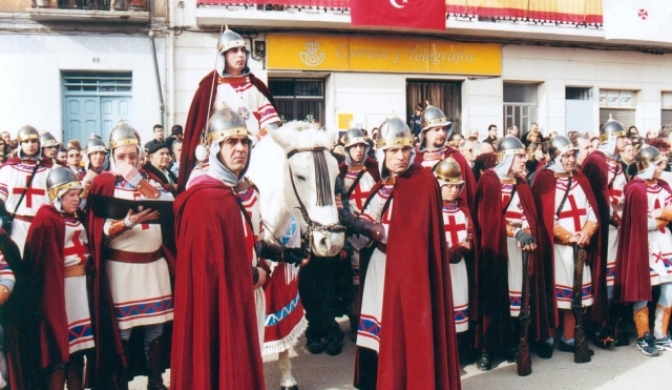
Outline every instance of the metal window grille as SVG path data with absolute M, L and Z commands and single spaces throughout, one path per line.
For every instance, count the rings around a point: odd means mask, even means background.
M 63 84 L 66 94 L 73 93 L 79 94 L 83 93 L 107 94 L 122 93 L 126 95 L 132 91 L 132 76 L 131 72 L 110 73 L 87 73 L 78 72 L 76 73 L 63 73 Z

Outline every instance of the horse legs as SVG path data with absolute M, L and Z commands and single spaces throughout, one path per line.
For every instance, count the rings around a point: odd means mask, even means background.
M 297 380 L 293 377 L 291 372 L 292 366 L 290 359 L 289 353 L 289 349 L 283 351 L 278 353 L 278 365 L 280 370 L 281 376 L 281 390 L 298 390 Z

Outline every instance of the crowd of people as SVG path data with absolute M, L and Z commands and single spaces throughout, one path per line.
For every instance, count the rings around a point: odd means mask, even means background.
M 347 131 L 331 146 L 287 151 L 287 159 L 309 150 L 316 160 L 317 204 L 337 211 L 339 224 L 329 228 L 346 235 L 345 245 L 334 256 L 321 256 L 293 230 L 274 242 L 264 240 L 259 188 L 246 177 L 255 144 L 282 126 L 269 90 L 248 71 L 249 53 L 241 36 L 227 28 L 219 42 L 217 68 L 202 81 L 192 103 L 184 130 L 177 124 L 166 139 L 161 125 L 153 127 L 154 138 L 143 145 L 137 131 L 125 122 L 112 129 L 108 142 L 93 136 L 83 148 L 73 140 L 64 149 L 52 135 L 24 125 L 13 140 L 2 134 L 6 159 L 0 170 L 2 225 L 0 232 L 0 303 L 3 309 L 4 352 L 0 355 L 0 384 L 15 389 L 125 389 L 135 375 L 148 375 L 148 389 L 166 389 L 161 374 L 170 365 L 172 389 L 265 389 L 261 354 L 266 342 L 294 343 L 302 320 L 302 310 L 291 327 L 271 336 L 267 329 L 303 306 L 307 320 L 306 347 L 310 353 L 340 354 L 345 336 L 334 318 L 346 314 L 350 321 L 350 338 L 356 345 L 354 386 L 360 389 L 460 389 L 460 365 L 474 363 L 485 372 L 499 359 L 515 362 L 520 376 L 531 374 L 531 351 L 548 360 L 556 350 L 574 353 L 575 363 L 589 363 L 593 352 L 588 345 L 608 349 L 631 344 L 648 357 L 672 350 L 669 333 L 672 310 L 672 191 L 669 159 L 671 127 L 644 138 L 611 118 L 594 134 L 544 134 L 534 122 L 526 135 L 512 124 L 501 138 L 494 123 L 482 141 L 476 131 L 465 137 L 452 131 L 452 124 L 439 107 L 419 104 L 409 123 L 392 116 L 370 132 L 356 127 Z M 279 272 L 290 276 L 292 268 L 273 269 L 269 264 L 288 264 L 300 270 L 279 288 L 297 289 L 301 300 L 276 309 L 265 293 Z M 329 155 L 339 161 L 339 173 L 331 183 L 318 170 L 327 168 Z M 292 186 L 307 179 L 290 171 Z M 636 327 L 632 340 L 625 324 L 630 320 Z M 283 388 L 297 388 L 290 374 Z

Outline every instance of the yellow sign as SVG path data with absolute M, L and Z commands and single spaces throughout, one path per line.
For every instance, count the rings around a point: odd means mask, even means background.
M 354 115 L 351 113 L 339 113 L 338 116 L 338 129 L 342 130 L 346 130 L 349 129 L 354 118 Z
M 460 43 L 436 40 L 367 38 L 363 37 L 312 36 L 298 35 L 276 35 L 272 34 L 267 36 L 267 65 L 270 69 L 329 71 L 348 71 L 396 73 L 450 74 L 500 76 L 502 65 L 501 44 Z

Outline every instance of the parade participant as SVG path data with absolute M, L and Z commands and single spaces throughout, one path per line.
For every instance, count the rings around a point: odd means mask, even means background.
M 162 338 L 165 323 L 173 319 L 173 305 L 168 261 L 173 259 L 169 238 L 173 230 L 152 222 L 160 216 L 158 211 L 150 209 L 134 212 L 130 209 L 126 217 L 118 220 L 96 216 L 95 210 L 118 199 L 129 200 L 173 200 L 172 195 L 149 173 L 137 169 L 140 152 L 140 139 L 135 129 L 122 122 L 111 131 L 109 145 L 111 152 L 109 162 L 111 170 L 100 173 L 92 183 L 87 203 L 87 225 L 96 271 L 94 285 L 94 295 L 100 297 L 93 303 L 100 313 L 111 317 L 112 329 L 98 327 L 95 331 L 99 369 L 105 373 L 109 369 L 122 364 L 126 368 L 117 373 L 122 388 L 131 379 L 134 372 L 130 366 L 132 349 L 141 354 L 142 348 L 129 344 L 132 331 L 137 328 L 144 329 L 144 351 L 147 357 L 148 389 L 166 389 L 161 378 L 164 356 Z M 95 200 L 94 195 L 101 197 Z
M 86 174 L 86 170 L 81 165 L 82 158 L 81 151 L 78 146 L 73 145 L 68 148 L 66 160 L 67 161 L 67 165 L 77 176 L 80 181 Z
M 19 146 L 16 157 L 9 159 L 0 169 L 0 201 L 4 202 L 4 211 L 7 217 L 3 217 L 3 228 L 10 233 L 10 237 L 17 245 L 22 255 L 29 226 L 41 205 L 48 202 L 46 187 L 46 178 L 53 164 L 50 160 L 42 159 L 40 148 L 40 136 L 37 130 L 31 126 L 25 126 L 18 130 L 17 139 Z
M 429 170 L 413 163 L 415 151 L 412 145 L 413 139 L 409 127 L 400 118 L 389 118 L 381 125 L 377 142 L 377 158 L 382 181 L 372 188 L 370 196 L 360 218 L 377 225 L 373 252 L 363 269 L 362 290 L 362 306 L 357 340 L 355 386 L 360 389 L 446 389 L 459 390 L 461 386 L 449 269 L 441 215 L 441 197 L 437 182 Z
M 0 389 L 8 382 L 21 381 L 21 378 L 16 377 L 16 370 L 9 372 L 8 357 L 10 360 L 13 356 L 5 356 L 15 354 L 17 362 L 20 354 L 16 352 L 20 344 L 19 338 L 17 334 L 20 328 L 16 326 L 16 318 L 10 320 L 8 317 L 18 316 L 23 309 L 25 303 L 20 300 L 14 299 L 13 312 L 9 309 L 3 308 L 3 320 L 0 326 Z M 4 230 L 0 229 L 0 306 L 5 306 L 11 295 L 15 286 L 15 276 L 11 268 L 18 266 L 21 261 L 18 249 L 8 236 Z
M 93 135 L 87 142 L 85 150 L 86 172 L 85 176 L 82 179 L 82 185 L 84 189 L 81 196 L 82 198 L 86 198 L 92 182 L 100 173 L 107 169 L 107 160 L 108 150 L 104 142 L 99 138 Z
M 448 157 L 452 157 L 457 161 L 460 166 L 465 184 L 465 188 L 460 197 L 469 205 L 473 205 L 472 201 L 476 190 L 476 182 L 473 176 L 470 165 L 461 153 L 456 149 L 450 146 L 445 145 L 445 141 L 453 130 L 449 130 L 451 122 L 447 120 L 444 114 L 439 108 L 429 105 L 423 110 L 422 119 L 422 131 L 420 135 L 420 145 L 416 153 L 414 162 L 421 164 L 425 167 L 432 168 L 439 162 Z
M 617 155 L 624 149 L 627 139 L 623 125 L 611 118 L 600 128 L 599 147 L 584 160 L 582 167 L 582 171 L 589 181 L 598 205 L 597 210 L 601 241 L 599 257 L 606 260 L 606 267 L 601 270 L 593 269 L 593 285 L 597 288 L 607 286 L 608 308 L 603 308 L 599 305 L 593 306 L 593 316 L 609 318 L 608 322 L 599 324 L 595 341 L 596 345 L 605 348 L 615 345 L 620 346 L 628 345 L 627 331 L 622 320 L 624 316 L 629 315 L 623 306 L 612 302 L 616 262 L 618 236 L 624 200 L 624 189 L 627 179 L 621 165 L 616 159 Z M 606 313 L 599 313 L 602 309 Z
M 61 144 L 57 141 L 51 133 L 47 132 L 43 132 L 40 138 L 40 143 L 42 150 L 42 154 L 43 158 L 48 159 L 53 163 L 57 163 L 56 159 L 59 148 Z
M 360 129 L 349 129 L 343 137 L 345 157 L 343 162 L 339 166 L 339 177 L 342 181 L 346 192 L 344 198 L 348 198 L 349 211 L 356 217 L 361 214 L 364 203 L 368 197 L 371 189 L 380 179 L 377 162 L 368 156 L 370 147 L 368 139 Z M 368 240 L 364 236 L 351 234 L 348 238 L 349 245 L 352 249 L 350 260 L 352 271 L 352 280 L 355 290 L 359 290 L 360 276 L 360 250 L 367 244 Z M 358 321 L 359 305 L 355 302 L 350 315 L 351 328 L 356 332 Z
M 63 389 L 66 381 L 69 389 L 77 390 L 84 389 L 83 379 L 84 357 L 86 351 L 94 347 L 94 342 L 86 281 L 90 256 L 86 230 L 77 215 L 82 187 L 75 174 L 67 167 L 57 167 L 50 171 L 47 178 L 47 187 L 50 203 L 42 206 L 37 213 L 29 229 L 24 256 L 25 274 L 21 277 L 19 286 L 25 306 L 36 308 L 39 314 L 27 321 L 28 326 L 21 331 L 28 342 L 26 349 L 33 347 L 40 351 L 33 363 L 43 372 L 45 389 L 54 390 Z M 32 357 L 35 352 L 26 350 L 25 355 Z
M 616 263 L 615 299 L 619 299 L 623 302 L 633 303 L 633 313 L 637 334 L 636 348 L 647 356 L 658 356 L 658 350 L 672 350 L 672 342 L 669 337 L 670 314 L 672 313 L 672 274 L 669 270 L 672 265 L 672 236 L 667 226 L 672 219 L 672 191 L 667 183 L 659 178 L 667 162 L 655 147 L 647 146 L 639 151 L 629 169 L 636 173 L 633 179 L 625 187 L 625 199 L 622 224 L 618 242 L 618 253 Z M 652 300 L 652 287 L 660 285 L 660 296 L 656 305 L 654 317 L 653 335 L 650 327 L 648 302 Z
M 542 323 L 546 315 L 544 306 L 546 289 L 542 275 L 538 273 L 531 275 L 530 268 L 536 271 L 541 270 L 542 254 L 538 246 L 539 241 L 544 241 L 541 227 L 538 223 L 534 199 L 527 182 L 520 176 L 525 170 L 526 151 L 521 141 L 517 137 L 506 136 L 499 144 L 497 154 L 497 164 L 494 168 L 486 170 L 479 179 L 476 196 L 477 224 L 480 229 L 479 253 L 475 267 L 477 274 L 478 285 L 474 287 L 478 295 L 478 309 L 481 328 L 477 333 L 476 345 L 483 352 L 477 363 L 478 370 L 489 370 L 495 357 L 504 355 L 509 361 L 514 361 L 519 342 L 521 310 L 528 316 L 530 308 L 537 323 Z M 529 286 L 537 286 L 533 297 L 538 298 L 529 303 L 530 288 L 523 292 L 523 287 L 528 285 L 525 280 L 529 280 Z M 523 252 L 527 252 L 526 256 L 532 266 L 524 269 Z M 519 358 L 528 359 L 521 350 Z M 537 332 L 537 338 L 541 338 L 541 333 Z
M 464 254 L 473 251 L 473 221 L 468 207 L 458 197 L 464 186 L 459 164 L 450 156 L 434 167 L 433 172 L 439 183 L 443 203 L 442 214 L 449 259 L 453 302 L 453 319 L 458 333 L 466 332 L 469 327 L 469 280 Z
M 258 263 L 255 245 L 261 226 L 257 189 L 244 176 L 250 162 L 251 142 L 244 120 L 229 108 L 216 111 L 207 125 L 206 141 L 209 146 L 210 166 L 206 173 L 193 180 L 187 190 L 178 197 L 175 205 L 177 246 L 178 250 L 175 291 L 175 320 L 173 338 L 171 389 L 265 389 L 260 343 L 263 339 L 263 312 L 255 314 L 255 302 L 263 298 L 263 291 L 257 288 L 265 283 L 268 276 L 262 260 Z M 217 198 L 217 208 L 203 207 Z
M 574 332 L 576 320 L 572 311 L 573 297 L 576 287 L 581 291 L 581 308 L 592 306 L 594 301 L 606 300 L 606 291 L 601 291 L 592 286 L 591 267 L 600 270 L 603 265 L 597 249 L 600 244 L 599 234 L 595 236 L 598 231 L 597 212 L 598 206 L 586 177 L 580 172 L 576 171 L 576 162 L 579 151 L 565 136 L 557 136 L 550 142 L 549 153 L 552 162 L 538 173 L 532 188 L 537 202 L 538 211 L 545 226 L 548 241 L 553 243 L 551 263 L 545 262 L 546 273 L 552 275 L 554 290 L 552 297 L 556 320 L 563 316 L 563 332 L 559 346 L 560 351 L 571 352 L 575 349 Z M 580 272 L 582 282 L 580 286 L 574 286 L 576 256 L 585 256 L 589 261 Z M 552 350 L 553 341 L 549 334 L 550 349 Z M 559 323 L 551 324 L 553 328 L 559 328 Z
M 221 36 L 217 47 L 218 53 L 215 70 L 207 75 L 200 83 L 192 101 L 187 119 L 183 140 L 184 144 L 184 153 L 180 163 L 179 184 L 179 191 L 183 191 L 196 162 L 195 151 L 201 140 L 201 134 L 211 114 L 216 110 L 227 106 L 234 110 L 245 120 L 249 132 L 258 139 L 264 135 L 270 130 L 276 129 L 280 124 L 280 119 L 277 113 L 272 96 L 267 86 L 250 72 L 248 64 L 251 53 L 245 44 L 245 40 L 237 33 L 227 28 Z

